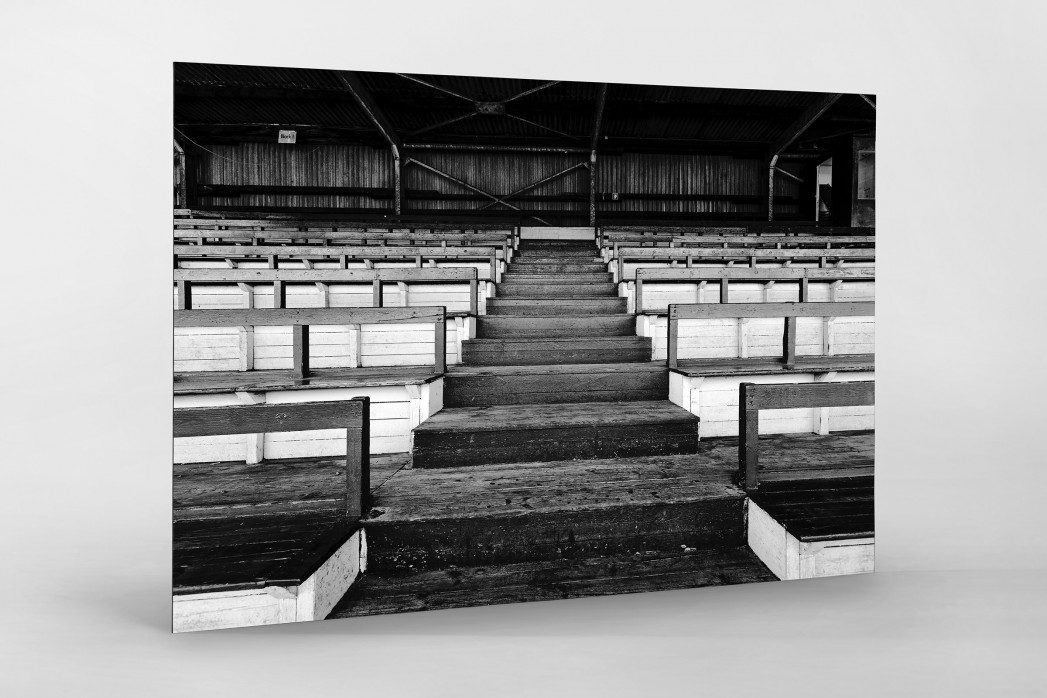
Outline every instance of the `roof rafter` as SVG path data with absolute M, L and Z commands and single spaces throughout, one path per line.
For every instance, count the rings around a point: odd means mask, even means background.
M 816 121 L 842 97 L 843 93 L 829 93 L 822 96 L 801 113 L 799 117 L 789 124 L 782 133 L 771 145 L 769 149 L 769 155 L 774 159 L 798 138 Z

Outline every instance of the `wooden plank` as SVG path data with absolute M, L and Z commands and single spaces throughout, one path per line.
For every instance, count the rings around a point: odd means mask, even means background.
M 874 404 L 874 381 L 855 381 L 836 383 L 766 384 L 756 386 L 741 395 L 750 409 L 778 409 L 849 406 L 869 406 Z
M 783 353 L 784 365 L 786 369 L 791 369 L 795 367 L 796 359 L 797 329 L 797 318 L 793 316 L 785 317 L 785 326 L 783 336 Z
M 184 408 L 174 410 L 174 437 L 187 437 L 284 432 L 342 428 L 359 429 L 358 421 L 363 413 L 361 400 L 357 398 L 353 400 L 309 403 L 241 405 L 218 407 Z
M 825 247 L 837 244 L 862 245 L 875 245 L 875 236 L 855 235 L 843 235 L 839 236 L 825 235 L 809 235 L 805 234 L 793 235 L 787 237 L 783 235 L 718 235 L 686 234 L 684 235 L 674 235 L 671 239 L 673 244 L 683 246 L 710 245 L 714 244 L 723 245 L 766 245 L 770 244 L 781 245 L 819 245 Z
M 445 373 L 447 368 L 446 359 L 446 318 L 442 314 L 436 321 L 434 336 L 435 364 L 435 370 L 439 373 Z
M 823 258 L 875 260 L 875 248 L 857 249 L 853 248 L 833 249 L 763 249 L 741 248 L 687 248 L 635 247 L 633 248 L 619 248 L 617 256 L 621 259 L 685 259 L 689 256 L 695 259 L 749 258 L 768 259 L 818 259 Z
M 861 317 L 873 317 L 875 302 L 810 302 L 806 303 L 792 302 L 772 303 L 670 304 L 668 317 L 682 319 L 752 318 L 773 317 L 840 317 L 846 316 Z
M 254 326 L 291 326 L 300 324 L 313 325 L 338 325 L 400 323 L 419 323 L 436 322 L 444 318 L 445 312 L 442 306 L 418 306 L 407 308 L 323 308 L 187 310 L 174 312 L 174 327 L 229 327 L 245 325 Z
M 326 269 L 179 269 L 174 271 L 173 277 L 176 283 L 190 282 L 197 283 L 273 283 L 277 281 L 304 283 L 367 283 L 377 279 L 394 282 L 433 282 L 454 281 L 465 282 L 479 278 L 477 269 L 472 267 L 446 267 L 442 268 Z
M 293 245 L 280 246 L 194 245 L 174 245 L 174 254 L 179 257 L 226 258 L 236 259 L 259 256 L 272 257 L 303 257 L 336 258 L 343 256 L 355 259 L 366 258 L 398 258 L 413 259 L 419 255 L 424 257 L 489 259 L 493 252 L 487 247 L 455 247 L 411 246 L 382 247 L 378 246 L 336 247 Z
M 370 508 L 371 495 L 370 470 L 370 397 L 356 398 L 360 411 L 360 428 L 347 430 L 346 472 L 348 499 L 346 513 L 350 520 L 360 519 Z
M 767 268 L 750 268 L 740 267 L 718 268 L 701 267 L 697 268 L 678 268 L 640 268 L 636 270 L 636 278 L 648 281 L 677 281 L 686 282 L 713 281 L 727 279 L 734 281 L 787 281 L 791 280 L 832 281 L 875 281 L 875 269 L 868 267 L 834 268 L 821 269 L 797 267 Z
M 302 324 L 292 326 L 292 380 L 297 384 L 301 385 L 305 383 L 309 376 L 309 326 Z
M 750 406 L 747 399 L 756 385 L 751 383 L 741 383 L 740 388 L 739 413 L 739 470 L 746 489 L 755 489 L 758 485 L 758 477 L 759 461 L 758 450 L 759 428 L 759 409 Z
M 667 346 L 667 367 L 674 370 L 678 364 L 679 324 L 679 318 L 670 314 L 668 322 L 667 337 L 668 341 Z

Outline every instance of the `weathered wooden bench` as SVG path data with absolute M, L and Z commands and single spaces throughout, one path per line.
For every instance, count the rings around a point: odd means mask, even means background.
M 290 326 L 292 330 L 292 368 L 289 381 L 295 385 L 308 385 L 310 377 L 309 327 L 315 325 L 330 325 L 349 326 L 365 324 L 400 323 L 433 323 L 435 327 L 434 348 L 434 372 L 442 375 L 446 370 L 446 316 L 444 307 L 419 306 L 403 308 L 339 308 L 174 310 L 174 328 L 250 327 L 265 326 Z M 177 385 L 180 376 L 176 372 L 175 381 Z
M 845 237 L 871 238 L 875 233 L 874 228 L 859 228 L 767 223 L 711 222 L 707 224 L 692 226 L 600 226 L 597 231 L 599 248 L 613 249 L 633 243 L 637 246 L 673 246 L 683 243 L 703 244 L 721 238 L 720 243 L 734 239 L 738 239 L 738 244 L 758 244 L 783 242 L 782 238 L 788 237 L 791 244 L 815 244 L 809 239 L 818 237 L 833 238 L 833 244 L 843 243 Z
M 619 248 L 615 259 L 616 273 L 615 281 L 619 283 L 628 280 L 626 262 L 653 262 L 668 264 L 683 262 L 686 267 L 691 267 L 695 262 L 702 263 L 722 262 L 726 264 L 741 260 L 755 268 L 759 263 L 816 262 L 823 268 L 836 261 L 875 261 L 875 248 L 837 248 L 833 249 L 815 248 L 776 249 L 753 248 L 651 248 Z
M 696 235 L 673 236 L 670 247 L 747 247 L 787 249 L 797 247 L 818 247 L 828 249 L 844 247 L 875 247 L 875 237 L 861 235 L 831 236 L 810 234 L 812 235 Z
M 671 305 L 665 333 L 670 400 L 700 418 L 703 438 L 737 435 L 739 427 L 735 402 L 739 382 L 774 380 L 796 382 L 848 380 L 874 374 L 875 366 L 871 333 L 874 302 L 768 302 L 764 303 L 712 303 Z M 827 434 L 831 427 L 840 430 L 866 428 L 871 417 L 859 410 L 831 417 L 824 410 L 777 416 L 773 426 L 780 433 L 792 433 L 812 430 Z M 710 320 L 715 322 L 687 326 L 688 344 L 704 358 L 680 359 L 681 321 L 689 319 Z M 797 354 L 799 318 L 821 318 L 821 328 L 805 327 L 803 344 L 806 354 Z M 845 325 L 842 353 L 833 338 L 836 319 L 855 320 Z M 777 318 L 783 318 L 783 325 L 777 325 Z
M 310 265 L 314 262 L 337 264 L 339 269 L 347 269 L 350 261 L 360 261 L 369 269 L 377 261 L 408 260 L 413 261 L 415 268 L 423 268 L 425 261 L 434 266 L 439 262 L 465 262 L 471 260 L 484 260 L 489 266 L 489 280 L 498 282 L 504 261 L 499 258 L 499 250 L 482 247 L 437 247 L 395 246 L 383 247 L 359 246 L 325 247 L 294 245 L 279 246 L 275 245 L 241 246 L 233 245 L 174 245 L 174 268 L 178 269 L 188 260 L 221 260 L 229 266 L 235 267 L 238 262 L 256 262 L 263 261 L 272 269 L 278 269 L 282 262 Z
M 811 281 L 825 283 L 850 282 L 866 282 L 875 280 L 875 269 L 871 267 L 832 268 L 782 267 L 778 268 L 728 267 L 679 267 L 663 268 L 640 268 L 635 271 L 635 313 L 653 312 L 644 308 L 643 291 L 645 282 L 698 284 L 702 286 L 709 282 L 719 283 L 719 303 L 729 303 L 729 282 L 771 284 L 775 282 L 798 282 L 798 302 L 809 302 L 809 285 Z
M 369 510 L 370 474 L 368 440 L 370 406 L 366 397 L 346 401 L 174 409 L 174 438 L 334 429 L 346 429 L 345 458 L 301 458 L 250 465 L 236 462 L 174 464 L 173 483 L 173 612 L 175 632 L 323 619 L 366 566 L 366 549 L 360 518 Z
M 331 269 L 292 270 L 288 269 L 239 269 L 174 269 L 174 283 L 177 289 L 176 309 L 193 309 L 193 286 L 232 284 L 239 286 L 273 285 L 274 308 L 286 308 L 287 284 L 317 285 L 323 293 L 330 284 L 370 284 L 372 288 L 371 307 L 383 308 L 383 283 L 396 283 L 400 290 L 401 307 L 408 307 L 408 285 L 413 283 L 434 284 L 469 284 L 469 306 L 467 315 L 477 316 L 478 312 L 478 282 L 476 268 L 404 268 L 351 270 Z
M 873 505 L 874 436 L 868 431 L 790 439 L 778 438 L 763 446 L 771 465 L 761 462 L 759 428 L 761 411 L 800 408 L 826 408 L 874 405 L 874 381 L 836 383 L 768 384 L 742 383 L 739 387 L 738 479 L 749 495 L 748 544 L 780 579 L 794 579 L 869 572 L 873 569 L 875 527 Z
M 251 245 L 270 244 L 275 241 L 315 241 L 322 245 L 425 245 L 434 243 L 441 246 L 491 246 L 501 249 L 503 258 L 508 258 L 516 243 L 517 229 L 503 226 L 486 226 L 464 227 L 433 224 L 421 226 L 409 225 L 379 225 L 348 221 L 184 218 L 173 218 L 173 233 L 175 241 L 191 241 L 201 245 L 214 241 L 247 243 Z
M 669 306 L 667 337 L 667 364 L 670 369 L 680 369 L 678 354 L 679 324 L 682 319 L 763 318 L 784 318 L 783 355 L 780 360 L 785 369 L 797 368 L 797 317 L 874 317 L 874 302 L 788 302 L 783 303 L 731 303 L 673 304 Z M 871 366 L 872 359 L 870 354 L 868 360 Z M 701 370 L 700 365 L 696 365 L 697 370 Z

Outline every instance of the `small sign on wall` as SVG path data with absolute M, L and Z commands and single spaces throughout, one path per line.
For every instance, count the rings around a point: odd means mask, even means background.
M 296 130 L 279 130 L 278 137 L 278 143 L 283 144 L 296 144 Z

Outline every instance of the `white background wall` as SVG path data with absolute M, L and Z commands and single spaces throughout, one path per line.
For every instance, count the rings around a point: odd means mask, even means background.
M 1041 259 L 1029 253 L 1042 237 L 1046 110 L 1043 4 L 947 2 L 635 3 L 572 4 L 542 0 L 496 8 L 486 3 L 198 2 L 55 3 L 6 7 L 0 33 L 6 66 L 3 177 L 6 258 L 4 290 L 2 580 L 5 615 L 0 637 L 0 684 L 8 695 L 287 695 L 307 692 L 384 696 L 499 695 L 1032 695 L 1043 687 L 1046 567 L 1044 492 L 1042 325 Z M 877 93 L 879 106 L 877 334 L 878 570 L 871 577 L 664 593 L 362 619 L 171 638 L 165 630 L 170 608 L 170 241 L 171 65 L 174 59 L 289 66 Z

